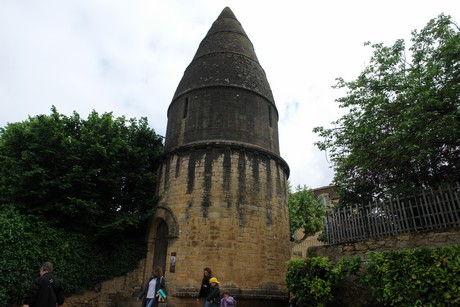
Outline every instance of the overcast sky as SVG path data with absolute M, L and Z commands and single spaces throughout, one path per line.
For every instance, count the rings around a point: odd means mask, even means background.
M 331 88 L 338 76 L 351 81 L 363 70 L 371 55 L 371 48 L 362 46 L 364 42 L 392 44 L 396 39 L 403 38 L 408 46 L 411 30 L 423 28 L 429 20 L 444 12 L 460 24 L 460 0 L 397 0 L 375 1 L 332 0 L 328 1 L 182 0 L 131 0 L 127 1 L 101 0 L 66 1 L 62 0 L 0 0 L 0 126 L 4 127 L 9 122 L 17 122 L 39 114 L 50 114 L 51 105 L 55 105 L 60 113 L 69 116 L 74 110 L 85 118 L 93 109 L 100 113 L 111 112 L 131 118 L 147 117 L 152 128 L 160 135 L 165 135 L 167 116 L 166 112 L 177 86 L 200 43 L 215 20 L 226 6 L 230 7 L 253 43 L 258 58 L 267 75 L 279 113 L 279 131 L 281 155 L 289 164 L 291 171 L 290 181 L 293 186 L 302 185 L 314 188 L 331 184 L 333 174 L 324 152 L 320 152 L 313 144 L 318 138 L 311 130 L 317 126 L 328 126 L 343 114 L 334 100 L 344 94 Z

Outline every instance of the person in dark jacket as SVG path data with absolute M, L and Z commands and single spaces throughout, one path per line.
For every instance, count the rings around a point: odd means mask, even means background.
M 197 299 L 197 305 L 199 302 L 200 298 L 205 298 L 203 307 L 207 307 L 209 306 L 209 302 L 205 299 L 209 294 L 210 288 L 209 279 L 213 277 L 211 268 L 208 267 L 204 268 L 204 269 L 202 281 L 199 293 Z
M 219 282 L 216 277 L 212 277 L 209 281 L 211 286 L 209 293 L 210 294 L 206 297 L 206 301 L 208 301 L 210 307 L 219 307 L 220 305 L 220 295 Z
M 160 266 L 155 266 L 152 272 L 152 274 L 143 290 L 139 295 L 138 300 L 143 299 L 142 307 L 157 307 L 159 304 L 158 292 L 161 288 L 165 292 L 165 280 L 162 274 L 162 270 Z
M 63 306 L 65 298 L 64 295 L 64 289 L 60 281 L 52 274 L 53 266 L 51 262 L 44 262 L 41 266 L 39 272 L 40 276 L 33 281 L 30 287 L 28 292 L 24 298 L 23 307 L 50 307 Z

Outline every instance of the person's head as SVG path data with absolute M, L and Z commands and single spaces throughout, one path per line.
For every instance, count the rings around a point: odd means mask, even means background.
M 220 283 L 217 279 L 218 278 L 212 277 L 209 281 L 210 285 L 213 287 Z
M 222 293 L 224 297 L 226 297 L 230 296 L 230 292 L 227 290 L 223 290 Z
M 162 270 L 160 266 L 156 266 L 153 268 L 153 272 L 152 272 L 154 276 L 158 277 L 162 276 L 163 272 L 162 274 Z
M 51 262 L 46 262 L 42 263 L 42 264 L 40 268 L 40 275 L 44 275 L 46 273 L 51 273 L 53 270 L 53 266 Z
M 204 277 L 212 277 L 212 272 L 211 268 L 207 267 L 205 267 L 204 270 Z

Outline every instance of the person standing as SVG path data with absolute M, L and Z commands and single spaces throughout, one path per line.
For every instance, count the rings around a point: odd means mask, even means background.
M 211 286 L 209 293 L 210 294 L 206 297 L 206 301 L 208 301 L 210 307 L 219 307 L 220 305 L 220 295 L 219 282 L 216 277 L 212 277 L 209 281 L 209 282 Z
M 204 268 L 202 281 L 199 293 L 197 299 L 197 304 L 199 304 L 200 297 L 201 298 L 205 298 L 203 307 L 208 307 L 210 303 L 206 301 L 206 298 L 209 294 L 210 289 L 210 285 L 209 281 L 212 277 L 212 272 L 211 268 L 207 267 L 205 268 Z
M 142 307 L 155 307 L 159 305 L 158 292 L 161 288 L 165 292 L 165 280 L 162 274 L 162 270 L 160 266 L 155 266 L 152 272 L 152 274 L 143 290 L 139 295 L 138 300 L 143 299 Z
M 39 270 L 40 276 L 33 281 L 28 291 L 28 292 L 24 298 L 23 307 L 50 307 L 63 306 L 65 298 L 64 295 L 64 289 L 60 281 L 52 274 L 53 266 L 51 262 L 44 262 L 41 266 Z

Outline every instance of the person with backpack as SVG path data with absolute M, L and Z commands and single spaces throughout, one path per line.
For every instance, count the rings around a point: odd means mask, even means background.
M 235 307 L 236 305 L 236 301 L 230 294 L 228 290 L 225 290 L 222 292 L 223 296 L 220 302 L 220 307 Z
M 52 274 L 53 266 L 51 262 L 44 262 L 41 266 L 39 270 L 40 276 L 34 280 L 30 287 L 28 292 L 24 298 L 23 307 L 54 307 L 58 306 L 61 307 L 64 303 L 65 298 L 64 295 L 64 289 L 60 281 Z

